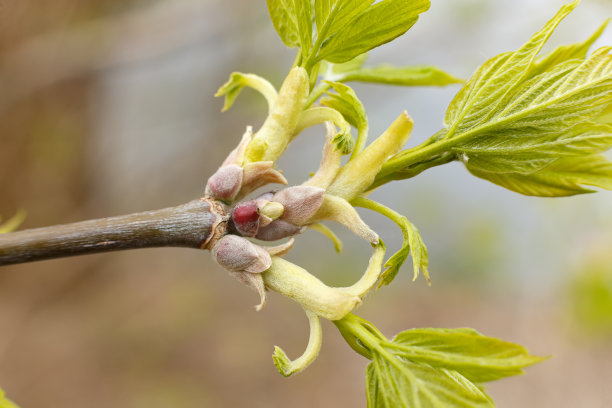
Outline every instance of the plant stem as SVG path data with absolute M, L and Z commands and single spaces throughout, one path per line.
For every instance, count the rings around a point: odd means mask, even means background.
M 126 215 L 2 234 L 0 234 L 0 266 L 70 256 L 129 249 L 153 247 L 173 247 L 206 248 L 213 236 L 225 227 L 225 207 L 208 196 L 178 206 Z

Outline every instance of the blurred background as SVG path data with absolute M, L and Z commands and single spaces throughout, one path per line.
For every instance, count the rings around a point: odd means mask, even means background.
M 279 85 L 295 57 L 276 37 L 263 0 L 53 0 L 0 0 L 0 214 L 6 219 L 22 208 L 28 213 L 23 229 L 153 209 L 182 203 L 201 195 L 206 180 L 238 141 L 246 125 L 260 126 L 267 111 L 262 97 L 245 90 L 231 111 L 221 114 L 222 101 L 212 96 L 232 71 L 255 72 Z M 0 386 L 24 408 L 109 407 L 365 407 L 364 371 L 367 361 L 351 351 L 331 324 L 325 324 L 322 354 L 308 370 L 288 380 L 278 375 L 270 357 L 276 343 L 294 357 L 302 352 L 307 342 L 308 324 L 299 307 L 272 293 L 264 311 L 255 313 L 256 294 L 227 276 L 204 252 L 185 249 L 148 249 L 41 262 L 0 268 Z M 524 344 L 532 353 L 554 357 L 528 370 L 526 375 L 490 384 L 490 392 L 500 407 L 612 407 L 612 194 L 608 192 L 562 199 L 540 199 L 521 196 L 470 176 L 460 163 L 429 170 L 413 180 L 393 183 L 376 191 L 372 197 L 406 215 L 420 230 L 430 252 L 432 285 L 429 289 L 422 278 L 412 283 L 410 266 L 405 266 L 395 283 L 372 294 L 358 312 L 389 336 L 412 327 L 472 327 L 485 334 Z M 561 0 L 437 0 L 407 35 L 371 53 L 367 63 L 434 64 L 460 77 L 468 77 L 479 64 L 498 53 L 517 48 L 565 3 Z M 366 106 L 373 136 L 379 134 L 405 108 L 417 122 L 410 145 L 418 144 L 440 128 L 444 111 L 458 88 L 402 88 L 351 84 Z M 289 257 L 331 285 L 348 285 L 363 272 L 370 252 L 367 245 L 333 225 L 346 244 L 341 256 L 315 231 L 303 234 Z M 587 38 L 612 12 L 609 0 L 585 0 L 558 28 L 547 48 Z M 319 164 L 323 127 L 295 140 L 279 164 L 292 184 L 298 184 Z M 386 219 L 363 212 L 363 216 L 386 240 L 391 255 L 401 242 L 401 235 Z M 612 29 L 607 30 L 596 46 L 612 44 Z

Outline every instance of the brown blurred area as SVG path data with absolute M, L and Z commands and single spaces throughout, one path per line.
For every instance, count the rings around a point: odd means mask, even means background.
M 278 85 L 293 58 L 273 33 L 263 2 L 248 0 L 103 0 L 0 0 L 0 214 L 6 219 L 22 208 L 28 213 L 23 229 L 164 207 L 188 201 L 201 193 L 206 179 L 239 138 L 246 124 L 259 125 L 266 110 L 258 95 L 245 91 L 230 113 L 219 114 L 222 103 L 211 96 L 234 70 L 260 73 Z M 296 305 L 273 294 L 263 312 L 255 313 L 256 295 L 224 274 L 204 252 L 168 248 L 95 255 L 0 268 L 0 387 L 23 408 L 112 407 L 365 407 L 364 372 L 367 362 L 348 348 L 331 324 L 324 324 L 323 352 L 311 367 L 291 379 L 279 376 L 270 356 L 276 343 L 295 357 L 305 348 L 308 330 L 306 318 Z M 612 405 L 612 364 L 611 333 L 597 329 L 610 323 L 608 303 L 584 304 L 593 291 L 571 292 L 572 282 L 596 269 L 595 293 L 609 284 L 612 221 L 595 196 L 554 207 L 522 199 L 465 176 L 466 183 L 484 187 L 477 191 L 466 187 L 455 171 L 443 175 L 456 190 L 437 190 L 436 174 L 423 176 L 425 187 L 381 189 L 376 198 L 404 212 L 420 228 L 430 248 L 434 285 L 429 290 L 421 280 L 411 283 L 407 266 L 393 285 L 372 295 L 358 312 L 390 336 L 409 327 L 473 327 L 485 334 L 525 344 L 534 353 L 555 358 L 528 370 L 528 375 L 491 384 L 490 390 L 499 407 L 606 407 Z M 290 258 L 333 284 L 349 284 L 365 269 L 367 246 L 340 230 L 347 252 L 338 258 L 328 244 L 312 232 L 303 234 Z M 455 44 L 435 28 L 436 14 L 443 21 L 457 15 L 443 5 L 415 27 L 414 41 L 401 43 L 381 58 L 394 57 L 409 46 L 429 57 L 457 57 Z M 420 105 L 434 111 L 437 121 L 454 90 L 441 91 L 439 107 L 409 91 L 396 90 L 377 94 L 367 87 L 357 88 L 369 109 L 383 98 L 419 114 Z M 319 161 L 320 133 L 314 148 L 301 138 L 281 164 L 292 183 L 298 183 Z M 393 251 L 401 238 L 389 223 L 366 215 Z M 513 215 L 497 206 L 502 200 L 510 207 L 537 209 L 530 215 Z M 506 238 L 513 225 L 527 225 L 517 236 L 524 248 Z M 531 260 L 549 256 L 559 263 L 516 263 L 518 256 Z M 375 107 L 370 115 L 374 128 L 383 128 L 388 118 L 379 119 Z M 464 200 L 468 192 L 484 203 L 479 208 Z M 594 329 L 586 330 L 579 324 L 594 314 Z M 439 54 L 418 49 L 426 38 Z M 550 0 L 544 16 L 552 15 L 559 2 Z M 582 262 L 586 257 L 597 261 L 589 269 Z M 463 202 L 470 213 L 457 218 Z M 508 277 L 524 266 L 522 278 Z M 542 19 L 520 34 L 537 29 Z M 482 4 L 477 1 L 465 1 L 470 8 Z

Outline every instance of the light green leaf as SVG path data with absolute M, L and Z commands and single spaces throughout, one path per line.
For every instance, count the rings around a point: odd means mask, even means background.
M 315 0 L 315 16 L 318 35 L 322 42 L 350 23 L 358 16 L 364 12 L 375 0 Z
M 429 285 L 430 279 L 428 267 L 428 256 L 427 249 L 423 241 L 417 228 L 404 217 L 402 216 L 398 224 L 402 232 L 404 239 L 401 249 L 388 260 L 385 264 L 386 269 L 381 276 L 381 285 L 388 285 L 394 278 L 397 274 L 401 266 L 405 261 L 410 252 L 412 254 L 413 264 L 413 280 L 417 279 L 420 269 L 423 274 Z
M 214 96 L 216 97 L 225 96 L 224 106 L 223 106 L 222 111 L 228 110 L 232 105 L 244 87 L 250 87 L 260 92 L 267 100 L 269 108 L 271 109 L 277 97 L 277 93 L 273 85 L 263 78 L 253 74 L 246 74 L 238 72 L 233 72 L 230 76 L 229 80 L 218 89 Z
M 415 0 L 408 2 L 404 0 L 383 0 L 371 6 L 357 17 L 352 20 L 323 43 L 317 57 L 317 61 L 326 60 L 335 63 L 346 62 L 361 54 L 392 40 L 405 32 L 416 23 L 419 14 L 427 10 L 430 5 L 429 0 Z
M 289 1 L 293 1 L 296 14 L 296 18 L 299 38 L 303 56 L 304 55 L 309 55 L 312 45 L 312 26 L 313 22 L 312 9 L 312 0 L 286 0 Z
M 378 212 L 393 221 L 401 230 L 404 240 L 400 250 L 390 257 L 384 265 L 386 269 L 381 275 L 379 287 L 391 283 L 398 273 L 400 268 L 406 260 L 409 254 L 412 253 L 413 265 L 413 280 L 416 280 L 421 270 L 429 285 L 430 281 L 428 266 L 429 261 L 427 249 L 423 241 L 417 228 L 402 215 L 387 207 L 377 202 L 361 197 L 357 197 L 351 201 L 351 204 Z
M 443 86 L 465 82 L 433 66 L 411 66 L 397 67 L 389 65 L 382 65 L 376 67 L 366 68 L 362 68 L 337 74 L 333 79 L 340 82 L 348 82 L 353 81 L 406 86 Z
M 489 397 L 480 389 L 460 374 L 451 370 L 437 369 L 425 364 L 418 364 L 373 351 L 373 361 L 368 365 L 366 373 L 366 384 L 367 406 L 371 408 L 410 408 L 417 407 L 424 408 L 495 407 Z
M 312 46 L 312 25 L 313 21 L 311 0 L 267 0 L 267 4 L 269 13 L 274 26 L 279 36 L 286 46 L 293 48 L 301 47 L 302 51 L 302 55 L 308 55 Z
M 292 48 L 296 48 L 300 46 L 300 36 L 298 28 L 298 20 L 293 0 L 267 0 L 268 9 L 273 25 L 279 36 L 286 46 Z
M 612 125 L 612 104 L 610 104 L 601 114 L 596 120 L 596 122 L 601 123 Z
M 592 184 L 605 187 L 606 183 L 602 181 L 601 164 L 591 168 L 588 160 L 578 159 L 582 156 L 591 157 L 612 148 L 612 128 L 601 114 L 612 105 L 612 47 L 602 47 L 584 60 L 574 58 L 584 54 L 603 28 L 583 43 L 558 49 L 538 63 L 535 58 L 544 42 L 561 19 L 575 7 L 577 1 L 567 5 L 539 32 L 519 50 L 497 56 L 483 65 L 458 94 L 449 107 L 445 121 L 445 135 L 438 143 L 448 145 L 448 150 L 455 152 L 472 174 L 524 194 L 551 196 L 576 194 L 590 191 L 579 184 Z M 580 166 L 574 171 L 568 167 L 569 163 Z M 574 161 L 565 157 L 578 157 Z
M 542 58 L 535 62 L 529 73 L 531 77 L 538 75 L 565 61 L 573 59 L 585 59 L 589 49 L 593 44 L 602 34 L 609 22 L 609 18 L 587 39 L 582 42 L 569 45 L 564 45 L 557 48 Z
M 469 170 L 474 169 L 484 171 L 500 173 L 517 173 L 528 174 L 537 171 L 561 157 L 568 156 L 586 156 L 603 152 L 612 147 L 612 126 L 585 122 L 563 131 L 543 132 L 538 133 L 529 128 L 506 131 L 502 130 L 480 138 L 475 138 L 454 149 L 461 153 L 461 159 Z
M 342 63 L 335 64 L 330 62 L 322 61 L 321 66 L 320 74 L 327 80 L 334 81 L 338 78 L 343 74 L 348 72 L 355 71 L 362 67 L 366 60 L 368 55 L 367 53 L 363 53 L 349 61 Z
M 366 388 L 368 407 L 377 408 L 423 408 L 494 407 L 493 403 L 484 390 L 482 383 L 522 373 L 522 369 L 544 359 L 531 355 L 521 346 L 493 338 L 486 337 L 472 329 L 465 328 L 453 329 L 414 329 L 403 332 L 390 341 L 371 323 L 355 315 L 349 314 L 333 322 L 349 345 L 358 353 L 372 361 L 368 366 L 366 374 Z
M 551 197 L 569 196 L 579 194 L 595 192 L 594 190 L 583 187 L 582 185 L 594 186 L 612 190 L 612 163 L 602 156 L 589 156 L 585 157 L 567 157 L 556 160 L 551 164 L 536 172 L 531 174 L 505 173 L 495 173 L 468 167 L 471 173 L 476 176 L 487 180 L 513 191 L 526 195 L 534 196 Z
M 365 109 L 353 90 L 348 86 L 338 82 L 324 81 L 328 83 L 337 93 L 327 93 L 327 97 L 321 99 L 320 103 L 325 106 L 327 106 L 340 112 L 343 116 L 351 125 L 357 129 L 362 129 L 368 125 Z
M 4 393 L 2 389 L 0 389 L 0 408 L 19 408 L 16 404 L 6 398 Z
M 542 358 L 529 355 L 528 351 L 522 346 L 494 338 L 484 336 L 473 329 L 445 329 L 423 328 L 404 331 L 396 336 L 393 341 L 385 345 L 396 355 L 413 362 L 424 363 L 436 367 L 455 370 L 470 381 L 476 383 L 482 383 L 497 380 L 505 377 L 522 374 L 525 367 L 541 362 Z
M 447 138 L 457 137 L 462 133 L 481 125 L 490 123 L 490 116 L 507 106 L 504 96 L 510 91 L 518 86 L 527 77 L 529 70 L 542 47 L 560 21 L 576 7 L 579 1 L 578 0 L 562 7 L 555 17 L 551 20 L 525 44 L 515 52 L 509 52 L 496 56 L 482 65 L 452 101 L 446 113 L 445 124 L 448 130 Z

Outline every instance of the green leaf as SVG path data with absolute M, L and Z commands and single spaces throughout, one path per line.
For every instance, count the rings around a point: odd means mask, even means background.
M 511 90 L 517 88 L 528 75 L 529 70 L 542 47 L 560 21 L 576 7 L 579 1 L 578 0 L 562 7 L 555 17 L 551 20 L 525 44 L 515 52 L 508 52 L 497 56 L 484 63 L 455 97 L 448 108 L 445 119 L 445 126 L 448 130 L 447 138 L 458 137 L 463 133 L 476 129 L 480 126 L 491 124 L 492 116 L 509 106 L 505 97 Z M 528 99 L 523 101 L 529 103 Z
M 420 269 L 429 285 L 430 281 L 428 266 L 428 256 L 427 249 L 423 241 L 417 228 L 403 216 L 399 220 L 398 225 L 402 232 L 404 239 L 401 249 L 386 261 L 385 265 L 386 269 L 381 276 L 381 285 L 388 285 L 396 276 L 400 268 L 407 258 L 408 254 L 411 253 L 413 261 L 413 280 L 417 279 Z
M 368 125 L 365 109 L 353 90 L 348 86 L 338 82 L 324 81 L 328 83 L 337 93 L 327 93 L 327 97 L 321 99 L 320 103 L 338 111 L 351 125 L 357 129 L 362 129 Z
M 299 38 L 303 56 L 304 55 L 309 55 L 312 45 L 312 26 L 313 22 L 312 9 L 312 0 L 293 0 L 296 13 L 296 18 Z
M 358 16 L 364 12 L 375 0 L 314 0 L 315 10 L 315 16 L 318 36 L 321 40 L 321 42 L 349 24 Z
M 376 67 L 355 69 L 351 71 L 346 71 L 333 77 L 335 81 L 344 82 L 353 81 L 405 86 L 443 86 L 465 82 L 433 66 L 411 66 L 397 67 L 389 65 L 382 65 Z
M 481 138 L 475 138 L 454 149 L 461 153 L 461 158 L 468 169 L 500 173 L 516 173 L 529 174 L 539 170 L 555 161 L 558 157 L 571 156 L 587 156 L 603 152 L 612 147 L 612 126 L 585 122 L 563 131 L 537 133 L 530 129 L 514 129 L 510 131 L 500 131 Z
M 403 244 L 399 251 L 389 258 L 384 265 L 386 269 L 381 275 L 379 287 L 391 283 L 398 273 L 400 268 L 406 260 L 409 254 L 412 253 L 413 263 L 413 280 L 416 280 L 421 270 L 427 282 L 430 283 L 430 278 L 428 268 L 428 252 L 417 228 L 411 223 L 405 217 L 391 209 L 377 202 L 361 197 L 357 197 L 351 201 L 351 204 L 378 212 L 393 221 L 400 229 L 404 238 Z
M 418 364 L 374 352 L 372 362 L 368 365 L 366 373 L 366 384 L 367 406 L 373 408 L 409 408 L 418 407 L 422 408 L 495 407 L 489 397 L 480 389 L 460 374 L 451 370 L 437 369 L 424 364 Z
M 386 347 L 391 349 L 393 353 L 409 361 L 428 364 L 432 367 L 436 367 L 455 370 L 470 381 L 476 383 L 488 382 L 523 373 L 523 368 L 542 361 L 542 358 L 529 355 L 528 351 L 522 346 L 494 338 L 484 336 L 473 329 L 446 329 L 424 328 L 404 331 L 396 336 Z
M 6 398 L 4 393 L 2 389 L 0 389 L 0 408 L 19 408 L 16 404 Z
M 609 18 L 587 39 L 582 42 L 569 45 L 564 45 L 557 48 L 542 58 L 535 62 L 529 73 L 532 77 L 540 74 L 565 61 L 573 59 L 585 59 L 589 49 L 593 44 L 602 34 L 609 22 Z
M 427 10 L 430 5 L 429 0 L 415 0 L 408 2 L 404 0 L 383 0 L 369 7 L 356 18 L 351 17 L 350 24 L 347 24 L 323 43 L 317 57 L 317 61 L 326 60 L 335 63 L 346 62 L 361 54 L 390 41 L 406 32 L 417 21 L 419 14 Z
M 340 77 L 342 73 L 343 74 L 348 72 L 355 71 L 362 67 L 366 60 L 368 55 L 367 53 L 363 53 L 349 61 L 342 63 L 335 64 L 330 62 L 322 61 L 321 64 L 321 68 L 320 72 L 324 79 L 328 80 L 333 81 Z
M 222 111 L 228 110 L 233 104 L 244 87 L 250 87 L 260 92 L 267 100 L 269 108 L 271 109 L 277 97 L 277 93 L 273 85 L 263 78 L 253 74 L 246 74 L 238 72 L 233 72 L 230 76 L 229 80 L 218 89 L 214 96 L 216 97 L 225 96 L 224 106 L 223 106 Z
M 594 192 L 594 190 L 583 187 L 582 185 L 589 185 L 612 190 L 612 164 L 605 157 L 596 155 L 584 157 L 569 157 L 558 159 L 551 164 L 536 172 L 531 174 L 507 173 L 494 173 L 468 167 L 471 173 L 476 176 L 485 179 L 510 190 L 529 196 L 553 197 L 568 196 Z
M 598 37 L 604 26 L 584 42 L 558 49 L 539 61 L 535 60 L 537 54 L 556 26 L 578 3 L 574 2 L 563 7 L 551 21 L 518 51 L 502 54 L 490 60 L 481 67 L 458 94 L 449 107 L 445 121 L 445 135 L 438 143 L 447 145 L 474 175 L 516 191 L 531 195 L 553 196 L 577 194 L 592 191 L 584 188 L 579 184 L 591 184 L 606 187 L 606 166 L 596 161 L 593 168 L 589 158 L 612 147 L 612 128 L 602 116 L 612 103 L 612 47 L 602 47 L 585 59 L 578 59 Z
M 612 125 L 612 104 L 610 104 L 601 114 L 596 120 L 598 123 L 602 123 Z
M 519 345 L 484 336 L 472 329 L 413 329 L 400 333 L 391 342 L 369 322 L 355 315 L 350 314 L 333 322 L 349 345 L 358 353 L 371 360 L 366 373 L 366 387 L 368 406 L 374 408 L 401 408 L 494 407 L 493 403 L 484 390 L 482 383 L 522 373 L 522 369 L 544 359 L 529 355 L 526 349 Z
M 298 28 L 298 20 L 293 0 L 267 0 L 268 9 L 273 25 L 279 36 L 286 46 L 292 48 L 296 48 L 300 46 L 300 36 Z

